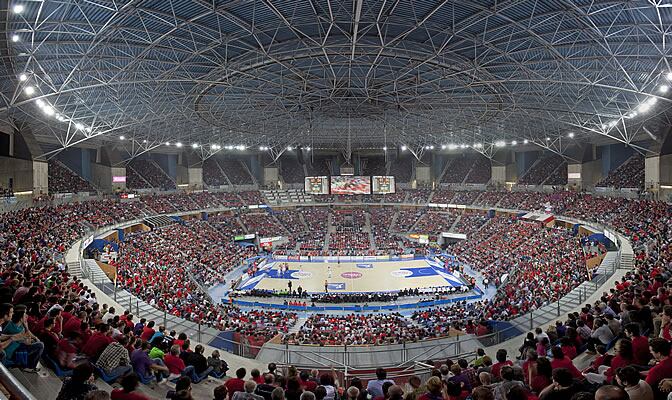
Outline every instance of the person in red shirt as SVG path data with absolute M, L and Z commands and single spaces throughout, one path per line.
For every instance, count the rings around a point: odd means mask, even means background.
M 569 358 L 565 356 L 561 348 L 557 346 L 554 346 L 551 351 L 552 351 L 553 358 L 551 362 L 552 369 L 555 370 L 561 368 L 567 369 L 570 372 L 574 379 L 578 379 L 582 380 L 583 376 L 581 372 L 577 369 Z
M 649 348 L 648 339 L 640 334 L 640 325 L 637 323 L 630 323 L 625 326 L 624 331 L 626 335 L 632 342 L 634 363 L 638 365 L 648 365 L 648 364 L 652 357 Z
M 98 325 L 96 333 L 93 334 L 84 345 L 82 348 L 82 352 L 92 359 L 95 360 L 109 344 L 115 340 L 111 336 L 112 331 L 109 325 L 102 323 Z
M 251 370 L 251 378 L 254 382 L 258 384 L 258 385 L 264 383 L 264 379 L 261 375 L 260 371 L 256 368 Z
M 650 385 L 654 392 L 654 398 L 657 400 L 663 400 L 667 398 L 667 393 L 660 392 L 659 385 L 662 380 L 666 378 L 672 377 L 672 359 L 670 356 L 671 344 L 667 340 L 660 338 L 654 338 L 649 341 L 650 352 L 658 363 L 647 372 L 641 372 L 646 375 L 646 382 Z
M 236 370 L 236 378 L 232 378 L 226 381 L 225 385 L 231 398 L 235 392 L 244 392 L 244 385 L 245 383 L 244 378 L 246 374 L 246 369 L 242 367 Z
M 72 333 L 75 332 L 82 334 L 81 329 L 82 323 L 87 321 L 87 314 L 85 311 L 81 311 L 76 317 L 74 316 L 68 319 L 67 323 L 63 327 L 62 332 L 63 336 L 67 336 Z
M 143 329 L 141 334 L 140 337 L 143 341 L 149 341 L 150 339 L 156 332 L 154 328 L 155 324 L 153 320 L 147 323 L 147 324 Z
M 123 377 L 121 381 L 122 389 L 114 389 L 111 393 L 110 400 L 152 400 L 140 392 L 135 390 L 139 387 L 139 378 L 134 372 Z
M 316 381 L 310 379 L 310 375 L 308 371 L 304 370 L 305 371 L 301 371 L 299 375 L 301 384 L 304 390 L 311 392 L 315 392 L 314 391 L 317 387 L 318 386 Z
M 507 351 L 504 349 L 499 349 L 496 353 L 496 357 L 497 363 L 493 364 L 491 368 L 491 375 L 497 379 L 501 378 L 501 368 L 504 366 L 512 366 L 513 362 L 507 359 Z

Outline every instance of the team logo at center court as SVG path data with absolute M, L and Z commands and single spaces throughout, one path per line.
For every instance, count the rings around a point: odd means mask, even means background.
M 363 273 L 352 271 L 348 272 L 345 272 L 341 274 L 341 277 L 348 279 L 355 279 L 360 278 L 364 275 L 361 274 Z
M 400 278 L 407 277 L 411 276 L 413 273 L 412 271 L 406 270 L 394 270 L 396 271 L 391 271 L 390 274 L 394 277 Z
M 298 271 L 291 273 L 291 277 L 298 279 L 304 278 L 308 278 L 312 277 L 313 274 L 311 272 L 305 271 Z

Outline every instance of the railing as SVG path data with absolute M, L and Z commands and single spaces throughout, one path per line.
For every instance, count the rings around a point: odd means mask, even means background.
M 0 364 L 0 383 L 6 390 L 9 394 L 11 399 L 18 400 L 38 400 L 27 390 L 16 378 L 1 362 Z

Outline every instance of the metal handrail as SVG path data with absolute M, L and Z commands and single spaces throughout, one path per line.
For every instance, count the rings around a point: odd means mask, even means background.
M 22 400 L 37 400 L 23 384 L 17 380 L 17 378 L 0 362 L 0 383 L 9 393 L 11 399 Z

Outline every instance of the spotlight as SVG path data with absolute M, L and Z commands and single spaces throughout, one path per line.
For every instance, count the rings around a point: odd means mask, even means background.
M 644 113 L 650 110 L 651 106 L 651 105 L 647 103 L 643 103 L 638 107 L 637 111 L 640 113 Z
M 26 74 L 24 73 L 23 73 L 19 75 L 19 80 L 22 81 L 22 82 L 27 80 L 28 78 Z
M 227 145 L 226 148 L 228 150 L 233 150 L 234 148 L 235 147 L 231 145 Z
M 545 138 L 546 141 L 550 141 L 550 138 L 548 137 Z
M 39 107 L 43 107 L 45 106 L 45 102 L 41 99 L 38 99 L 37 98 L 36 103 Z
M 35 88 L 32 86 L 26 86 L 24 89 L 25 94 L 29 95 L 29 96 L 34 94 L 35 92 Z
M 447 146 L 444 144 L 445 145 L 441 145 L 441 149 L 444 150 L 445 150 Z
M 512 141 L 511 144 L 512 146 L 516 146 L 518 144 L 516 140 Z
M 54 108 L 49 105 L 45 105 L 42 109 L 45 114 L 49 116 L 51 116 L 55 114 Z
M 290 146 L 288 146 L 287 149 L 288 151 L 292 151 L 294 149 Z
M 483 146 L 483 144 L 479 142 L 480 143 L 475 143 L 474 146 L 476 148 L 482 148 Z
M 458 145 L 454 144 L 449 144 L 448 147 L 449 150 L 454 150 L 458 148 Z
M 193 148 L 195 149 L 199 147 L 198 143 L 193 143 L 192 145 L 192 149 Z
M 462 144 L 461 143 L 460 148 L 463 149 L 467 148 L 467 145 L 466 144 Z
M 304 149 L 308 152 L 311 151 L 311 147 L 307 147 Z
M 178 142 L 174 145 L 176 145 L 176 147 L 180 148 L 184 145 L 180 142 Z
M 504 147 L 506 145 L 505 141 L 500 140 L 500 141 L 495 142 L 495 146 L 498 147 Z
M 528 144 L 529 142 L 529 140 L 528 139 L 524 139 L 523 144 Z
M 141 142 L 143 143 L 147 143 L 147 140 L 145 139 Z
M 82 130 L 84 129 L 84 125 L 80 123 L 76 123 L 75 126 L 76 129 L 78 130 Z
M 240 145 L 236 146 L 236 149 L 240 151 L 242 151 L 246 149 L 247 148 L 243 145 Z
M 668 72 L 666 76 L 668 80 L 672 81 L 672 72 Z
M 11 37 L 12 42 L 18 42 L 20 39 L 19 35 L 15 34 Z
M 171 143 L 169 142 L 165 142 L 166 147 L 167 146 L 170 146 Z
M 569 138 L 574 138 L 575 134 L 573 132 L 569 132 L 568 135 Z
M 669 89 L 669 86 L 665 85 L 661 85 L 659 88 L 659 92 L 662 93 L 667 93 Z
M 405 151 L 407 150 L 407 146 L 406 145 L 402 145 L 401 147 L 401 151 Z
M 265 151 L 268 149 L 264 146 L 260 146 L 259 149 L 261 151 Z
M 15 4 L 12 9 L 15 14 L 21 14 L 25 9 L 25 7 L 21 4 Z
M 119 139 L 123 141 L 124 139 L 125 141 L 125 137 L 126 136 L 123 135 L 119 136 Z
M 387 151 L 387 147 L 385 146 L 381 149 L 383 149 L 383 151 Z

